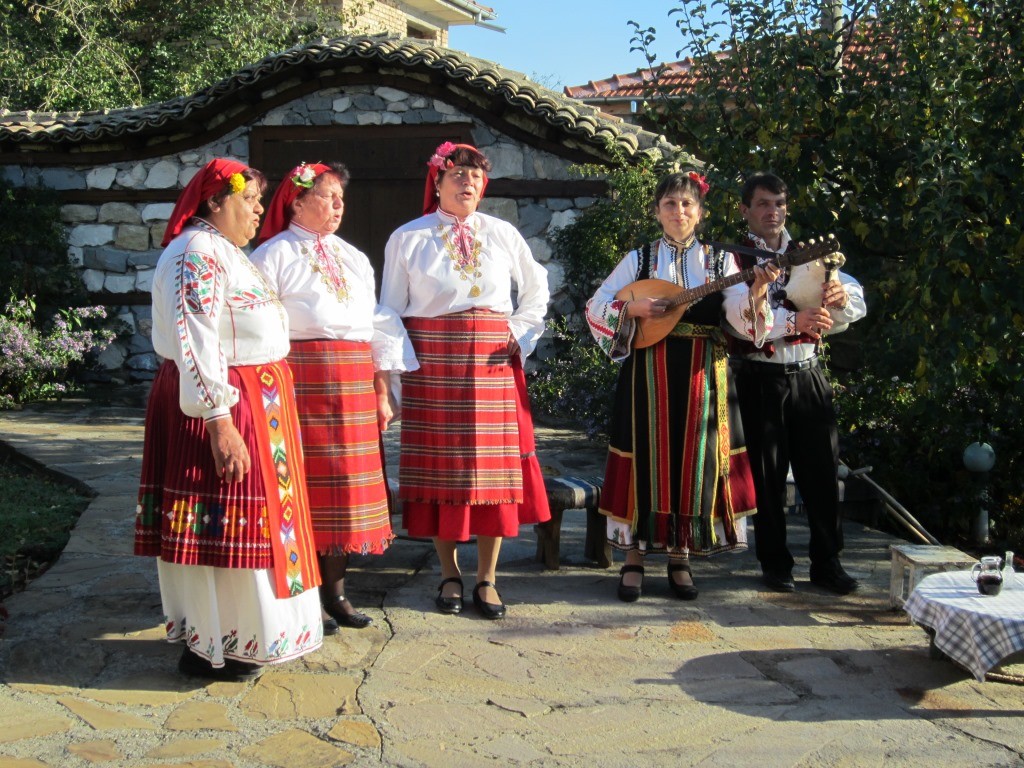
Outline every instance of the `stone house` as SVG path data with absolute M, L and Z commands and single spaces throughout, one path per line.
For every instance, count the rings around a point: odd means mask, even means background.
M 572 311 L 563 289 L 563 269 L 551 259 L 550 236 L 604 190 L 601 181 L 574 179 L 569 167 L 578 163 L 608 163 L 614 147 L 629 157 L 645 152 L 670 157 L 677 149 L 663 139 L 540 86 L 496 64 L 417 39 L 359 36 L 316 42 L 275 54 L 192 96 L 134 109 L 62 114 L 0 113 L 0 176 L 16 186 L 42 185 L 59 191 L 69 239 L 68 257 L 77 265 L 93 301 L 105 305 L 131 329 L 130 339 L 108 350 L 100 362 L 120 380 L 148 380 L 159 365 L 150 343 L 150 285 L 166 221 L 180 190 L 212 156 L 234 157 L 263 170 L 274 184 L 299 161 L 340 160 L 352 171 L 341 235 L 368 254 L 379 273 L 385 241 L 396 226 L 419 215 L 426 159 L 442 140 L 470 142 L 482 148 L 494 165 L 483 209 L 517 225 L 538 260 L 547 265 L 556 313 Z

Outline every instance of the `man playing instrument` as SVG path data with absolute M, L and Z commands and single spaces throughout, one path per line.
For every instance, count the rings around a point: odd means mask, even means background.
M 838 441 L 832 389 L 818 363 L 819 340 L 834 327 L 861 319 L 867 313 L 861 284 L 841 271 L 821 285 L 821 304 L 799 310 L 786 296 L 791 273 L 787 268 L 768 287 L 769 327 L 752 337 L 764 343 L 750 342 L 751 336 L 731 328 L 730 363 L 735 378 L 756 493 L 755 546 L 766 586 L 775 591 L 792 592 L 795 588 L 792 573 L 794 559 L 787 546 L 785 512 L 787 474 L 790 467 L 809 519 L 810 582 L 836 594 L 847 594 L 859 588 L 859 582 L 844 571 L 839 558 L 843 545 L 838 492 Z M 780 254 L 797 247 L 785 227 L 789 192 L 784 181 L 772 173 L 752 175 L 742 187 L 740 211 L 749 227 L 746 245 Z M 741 270 L 764 263 L 765 257 L 736 254 Z

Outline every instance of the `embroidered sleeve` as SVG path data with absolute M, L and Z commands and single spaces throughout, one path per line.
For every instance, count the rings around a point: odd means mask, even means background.
M 623 317 L 627 301 L 614 298 L 618 292 L 635 280 L 639 255 L 635 250 L 624 257 L 587 303 L 586 314 L 588 325 L 592 334 L 602 351 L 613 361 L 620 362 L 628 357 L 636 327 L 635 319 Z
M 415 371 L 420 367 L 411 342 L 401 319 L 392 309 L 378 304 L 375 308 L 373 320 L 373 334 L 371 340 L 371 349 L 375 371 L 406 372 Z
M 238 399 L 238 391 L 228 383 L 228 366 L 220 343 L 219 320 L 225 306 L 226 275 L 222 266 L 214 255 L 190 250 L 178 257 L 174 288 L 177 298 L 175 318 L 180 356 L 180 406 L 185 415 L 210 419 L 227 415 Z
M 743 338 L 753 342 L 759 348 L 765 344 L 774 327 L 775 317 L 769 310 L 769 301 L 762 301 L 759 307 L 755 307 L 749 284 L 740 283 L 725 289 L 724 309 L 726 317 L 734 332 Z M 732 253 L 725 253 L 722 269 L 724 277 L 740 271 Z

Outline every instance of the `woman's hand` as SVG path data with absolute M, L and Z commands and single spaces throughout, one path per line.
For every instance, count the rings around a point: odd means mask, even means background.
M 390 372 L 386 371 L 377 371 L 374 375 L 374 388 L 376 396 L 378 425 L 381 432 L 386 431 L 390 423 L 393 419 L 395 415 L 391 404 L 390 393 Z
M 224 482 L 240 482 L 251 469 L 251 459 L 245 443 L 230 417 L 223 417 L 206 422 L 206 429 L 209 434 L 214 461 L 217 474 Z
M 510 332 L 507 343 L 507 352 L 510 358 L 511 358 L 520 353 L 520 346 L 514 335 Z
M 781 270 L 779 266 L 773 262 L 767 262 L 753 268 L 754 274 L 754 281 L 750 288 L 751 297 L 756 305 L 760 303 L 767 297 L 767 287 L 781 276 Z
M 626 308 L 626 318 L 650 318 L 663 317 L 669 309 L 669 299 L 657 298 L 646 298 L 628 301 Z
M 821 338 L 822 333 L 832 327 L 833 322 L 827 310 L 822 307 L 798 311 L 795 316 L 795 323 L 797 332 L 808 335 L 816 340 Z

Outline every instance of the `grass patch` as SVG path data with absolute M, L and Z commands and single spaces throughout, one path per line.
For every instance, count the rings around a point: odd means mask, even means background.
M 68 486 L 44 476 L 8 456 L 0 454 L 0 524 L 4 533 L 0 538 L 0 600 L 24 588 L 28 581 L 42 574 L 59 556 L 68 542 L 71 530 L 90 500 Z

